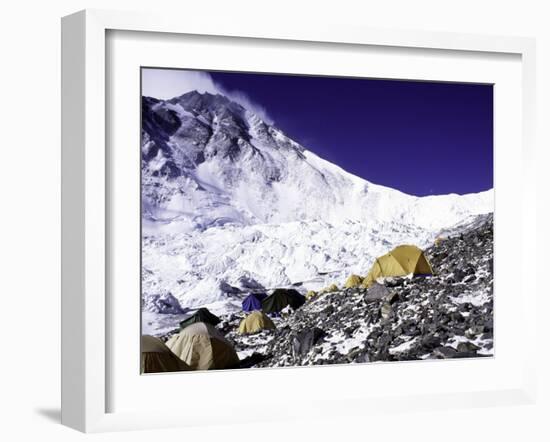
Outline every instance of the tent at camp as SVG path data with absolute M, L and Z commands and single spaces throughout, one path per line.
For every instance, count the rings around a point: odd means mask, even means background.
M 348 277 L 348 278 L 345 283 L 345 288 L 356 288 L 360 287 L 363 282 L 363 278 L 360 276 L 353 274 Z
M 223 369 L 237 367 L 240 361 L 236 352 L 233 346 L 214 326 L 202 322 L 198 322 L 190 325 L 181 330 L 180 332 L 169 339 L 166 344 L 168 348 L 194 370 Z
M 192 369 L 185 363 L 181 360 L 159 339 L 152 336 L 144 335 L 141 338 L 141 373 L 154 373 L 165 372 L 188 371 Z
M 309 300 L 313 298 L 317 295 L 317 292 L 316 292 L 312 290 L 308 290 L 305 296 L 306 300 Z
M 305 297 L 296 290 L 294 289 L 276 289 L 274 292 L 262 301 L 262 310 L 266 313 L 278 313 L 286 307 L 290 305 L 294 309 L 301 307 L 305 302 Z
M 330 293 L 335 292 L 339 290 L 337 285 L 333 283 L 332 283 L 321 291 L 323 293 Z
M 369 288 L 379 277 L 405 276 L 410 274 L 419 275 L 432 275 L 433 271 L 431 266 L 421 249 L 412 245 L 402 245 L 395 248 L 388 253 L 376 259 L 367 275 L 364 279 L 363 286 Z
M 276 329 L 275 325 L 271 319 L 264 313 L 260 311 L 255 311 L 245 317 L 241 322 L 239 326 L 239 334 L 251 334 L 259 332 L 262 330 L 271 329 Z
M 218 324 L 221 320 L 217 316 L 213 314 L 206 308 L 199 308 L 197 311 L 180 322 L 180 330 L 182 330 L 188 326 L 195 323 L 201 322 L 209 324 L 214 326 Z
M 262 309 L 262 301 L 268 296 L 264 293 L 252 293 L 243 300 L 242 304 L 242 308 L 244 312 L 250 312 Z

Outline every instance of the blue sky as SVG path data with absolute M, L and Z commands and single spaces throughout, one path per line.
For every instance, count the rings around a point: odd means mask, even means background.
M 199 72 L 176 70 L 151 70 L 143 76 L 143 95 L 169 98 L 193 90 L 225 93 L 252 107 L 291 137 L 322 157 L 369 181 L 416 195 L 481 192 L 493 187 L 493 85 L 301 76 L 241 73 Z

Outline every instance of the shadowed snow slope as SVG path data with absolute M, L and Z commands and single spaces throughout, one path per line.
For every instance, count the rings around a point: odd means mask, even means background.
M 417 197 L 368 182 L 317 156 L 253 113 L 224 96 L 191 92 L 167 101 L 144 97 L 142 101 L 143 297 L 171 292 L 186 309 L 210 304 L 221 310 L 238 308 L 241 295 L 251 288 L 271 288 L 299 283 L 308 288 L 320 286 L 330 280 L 340 280 L 352 272 L 365 273 L 374 258 L 400 243 L 413 243 L 423 247 L 431 243 L 441 230 L 466 221 L 474 215 L 493 212 L 493 190 L 476 194 Z

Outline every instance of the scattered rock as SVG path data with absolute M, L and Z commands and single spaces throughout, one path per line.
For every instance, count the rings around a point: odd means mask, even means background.
M 433 354 L 435 357 L 444 359 L 448 358 L 452 358 L 456 357 L 458 351 L 451 347 L 447 346 L 443 346 L 435 349 L 434 348 Z
M 384 297 L 384 300 L 391 305 L 398 301 L 399 297 L 396 292 L 390 292 L 389 294 Z
M 437 337 L 433 335 L 426 335 L 428 336 L 424 336 L 421 340 L 421 344 L 424 350 L 429 352 L 430 351 L 441 345 L 441 340 Z
M 387 319 L 391 316 L 392 310 L 392 308 L 390 304 L 389 303 L 386 303 L 382 304 L 380 311 L 382 318 Z
M 466 336 L 467 337 L 471 339 L 475 338 L 477 335 L 481 335 L 484 331 L 484 326 L 476 325 L 473 326 L 466 330 L 465 334 Z
M 460 342 L 457 346 L 457 351 L 461 353 L 471 352 L 475 352 L 480 349 L 479 348 L 478 346 L 470 342 Z

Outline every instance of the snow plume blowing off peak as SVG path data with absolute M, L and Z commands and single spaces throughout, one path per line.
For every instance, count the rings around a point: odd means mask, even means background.
M 217 84 L 207 72 L 197 71 L 189 71 L 178 69 L 159 69 L 147 68 L 142 70 L 142 96 L 164 100 L 179 96 L 187 92 L 196 91 L 200 93 L 221 94 L 229 98 L 233 101 L 254 112 L 265 121 L 272 124 L 273 122 L 266 109 L 253 101 L 247 94 L 242 91 L 234 90 L 228 90 L 218 83 Z
M 352 273 L 365 274 L 375 258 L 398 244 L 409 243 L 426 248 L 442 230 L 467 221 L 478 215 L 493 211 L 493 190 L 475 194 L 416 197 L 366 181 L 321 158 L 290 138 L 254 110 L 219 92 L 193 90 L 168 97 L 169 91 L 153 94 L 144 80 L 142 107 L 142 211 L 143 298 L 170 292 L 186 309 L 207 305 L 216 311 L 226 311 L 239 306 L 241 295 L 247 291 L 272 288 L 300 283 L 303 289 L 326 283 L 323 275 L 330 274 L 331 281 L 339 281 Z M 207 81 L 209 77 L 198 76 L 203 88 L 216 87 Z

